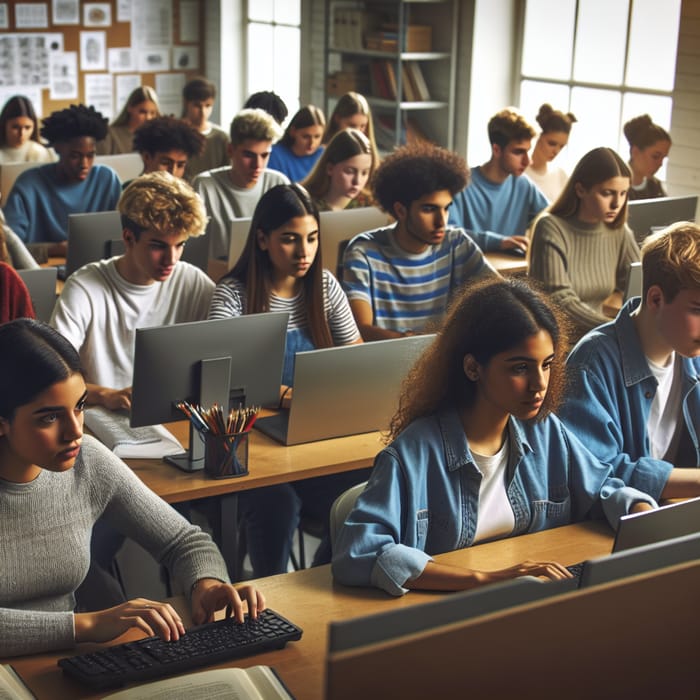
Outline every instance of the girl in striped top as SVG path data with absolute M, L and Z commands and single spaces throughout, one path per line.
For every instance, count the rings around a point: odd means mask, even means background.
M 264 194 L 256 207 L 243 253 L 232 269 L 218 284 L 211 303 L 209 318 L 221 318 L 270 311 L 289 311 L 290 316 L 281 391 L 286 404 L 290 397 L 294 371 L 295 352 L 361 342 L 361 338 L 344 293 L 335 277 L 322 267 L 319 214 L 307 191 L 298 184 L 274 186 Z
M 573 323 L 574 340 L 593 328 L 609 320 L 602 310 L 603 303 L 612 293 L 624 290 L 630 262 L 639 260 L 639 250 L 632 233 L 626 224 L 627 214 L 627 197 L 630 185 L 630 172 L 628 166 L 616 152 L 608 148 L 601 147 L 590 151 L 579 161 L 560 196 L 535 224 L 530 250 L 529 274 L 541 283 L 555 304 L 559 305 Z

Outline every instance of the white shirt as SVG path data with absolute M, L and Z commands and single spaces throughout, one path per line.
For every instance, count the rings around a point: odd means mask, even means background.
M 651 405 L 647 426 L 650 444 L 650 450 L 652 458 L 674 462 L 680 436 L 679 425 L 681 410 L 681 363 L 677 361 L 677 356 L 674 352 L 668 365 L 662 367 L 653 363 L 647 358 L 650 369 L 658 383 L 657 391 Z
M 214 285 L 213 281 L 199 269 L 180 260 L 167 280 L 147 285 L 136 285 L 125 280 L 118 272 L 115 264 L 118 256 L 110 259 L 90 263 L 70 275 L 56 304 L 50 323 L 71 342 L 78 351 L 88 382 L 115 389 L 127 388 L 132 384 L 135 329 L 206 319 Z
M 515 526 L 515 520 L 511 505 L 507 497 L 505 478 L 509 455 L 509 441 L 507 438 L 497 453 L 492 456 L 486 456 L 477 454 L 472 451 L 472 455 L 477 466 L 483 475 L 479 491 L 479 503 L 476 532 L 473 542 L 495 539 L 509 535 Z

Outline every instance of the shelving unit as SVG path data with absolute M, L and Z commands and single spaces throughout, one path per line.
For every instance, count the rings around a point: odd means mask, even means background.
M 458 0 L 367 0 L 363 2 L 346 2 L 342 0 L 329 0 L 326 7 L 325 106 L 327 114 L 331 113 L 337 97 L 352 89 L 365 95 L 372 109 L 378 146 L 384 152 L 416 135 L 451 149 L 453 144 L 458 14 Z M 410 50 L 417 42 L 422 50 Z

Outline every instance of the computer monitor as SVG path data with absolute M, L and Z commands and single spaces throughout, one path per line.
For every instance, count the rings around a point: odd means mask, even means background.
M 6 163 L 0 165 L 0 203 L 5 204 L 16 179 L 20 174 L 29 169 L 46 164 L 38 161 L 28 161 L 24 162 Z
M 65 275 L 69 275 L 84 265 L 97 260 L 104 259 L 123 254 L 125 249 L 122 233 L 121 214 L 117 211 L 103 211 L 68 215 L 68 246 Z M 209 243 L 207 234 L 188 238 L 181 259 L 207 272 Z
M 16 270 L 25 284 L 29 292 L 37 319 L 48 323 L 51 316 L 56 300 L 56 292 L 57 270 L 54 266 L 45 268 L 25 269 Z
M 135 178 L 142 174 L 144 169 L 144 164 L 140 154 L 136 152 L 129 153 L 97 155 L 93 163 L 104 165 L 113 169 L 117 174 L 122 183 L 126 182 Z
M 630 263 L 624 297 L 624 301 L 626 301 L 633 297 L 641 296 L 643 291 L 643 276 L 642 263 L 636 261 Z
M 529 603 L 569 591 L 553 582 L 546 582 L 531 576 L 524 576 L 476 589 L 456 593 L 422 605 L 401 608 L 336 622 L 331 622 L 329 626 L 329 653 L 339 652 L 433 629 L 460 621 Z
M 667 197 L 629 201 L 628 206 L 628 224 L 634 233 L 635 238 L 640 245 L 647 236 L 655 230 L 680 221 L 695 221 L 698 203 L 698 195 L 688 195 L 684 196 Z
M 599 558 L 588 560 L 584 563 L 579 586 L 581 588 L 601 584 L 690 561 L 700 559 L 700 531 L 692 534 L 661 541 L 621 551 Z
M 215 403 L 223 407 L 244 404 L 248 406 L 276 406 L 279 400 L 287 327 L 289 316 L 287 312 L 271 312 L 231 318 L 184 323 L 136 330 L 135 336 L 131 418 L 131 427 L 137 427 L 184 419 L 183 414 L 175 407 L 178 402 L 185 401 L 208 408 Z M 167 457 L 167 461 L 185 471 L 201 470 L 204 465 L 204 445 L 190 425 L 190 451 L 181 456 Z
M 359 233 L 372 230 L 389 225 L 391 218 L 379 209 L 375 207 L 363 207 L 336 211 L 325 211 L 320 213 L 320 224 L 323 267 L 329 270 L 340 279 L 342 268 L 342 253 L 348 241 Z M 234 266 L 243 251 L 248 235 L 251 223 L 251 217 L 233 219 L 231 224 L 228 263 L 229 269 Z

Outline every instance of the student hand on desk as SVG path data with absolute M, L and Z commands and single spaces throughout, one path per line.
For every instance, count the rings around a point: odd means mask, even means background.
M 512 253 L 518 253 L 522 255 L 526 254 L 529 247 L 530 240 L 525 236 L 515 235 L 513 236 L 509 236 L 502 239 L 500 245 L 500 249 L 505 252 Z
M 115 638 L 132 628 L 138 628 L 150 636 L 157 635 L 167 641 L 179 639 L 186 631 L 179 615 L 170 604 L 142 598 L 138 598 L 105 610 L 87 613 L 78 613 L 74 615 L 75 635 L 75 642 L 105 642 Z
M 410 589 L 457 591 L 473 589 L 488 584 L 524 576 L 532 576 L 555 580 L 571 578 L 572 574 L 562 565 L 556 562 L 531 561 L 527 560 L 508 568 L 492 571 L 481 571 L 429 561 L 420 576 L 404 584 Z
M 244 600 L 250 617 L 256 618 L 258 613 L 265 609 L 266 603 L 263 594 L 251 585 L 242 585 L 236 588 L 231 584 L 224 583 L 216 579 L 199 579 L 192 589 L 191 602 L 192 618 L 195 625 L 213 621 L 215 612 L 227 607 L 227 614 L 232 613 L 238 622 L 243 622 L 245 609 Z
M 99 405 L 111 410 L 130 410 L 132 389 L 129 387 L 122 389 L 113 389 L 92 384 L 87 384 L 88 394 L 87 401 L 89 405 Z

